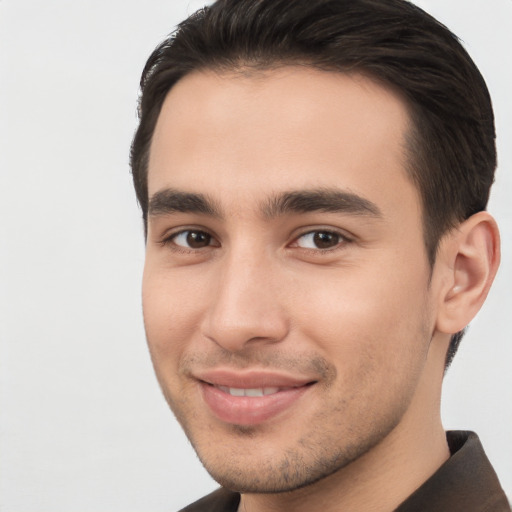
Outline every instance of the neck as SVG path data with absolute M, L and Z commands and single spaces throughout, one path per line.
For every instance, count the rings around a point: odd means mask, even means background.
M 326 512 L 337 512 L 347 510 L 360 510 L 380 512 L 391 512 L 428 479 L 449 458 L 449 451 L 440 416 L 440 395 L 442 380 L 442 373 L 434 370 L 440 366 L 427 363 L 425 370 L 409 408 L 399 424 L 377 445 L 361 457 L 332 475 L 304 488 L 287 493 L 267 494 L 243 494 L 238 512 L 281 512 L 285 511 L 304 512 L 314 510 L 322 510 Z M 434 354 L 429 354 L 429 360 Z

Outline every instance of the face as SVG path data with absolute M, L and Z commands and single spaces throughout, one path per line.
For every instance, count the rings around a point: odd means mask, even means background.
M 429 286 L 430 271 L 423 242 L 419 194 L 405 173 L 404 141 L 408 120 L 406 107 L 395 94 L 362 77 L 292 67 L 246 75 L 197 72 L 182 79 L 170 92 L 162 108 L 151 147 L 148 180 L 150 202 L 146 261 L 143 285 L 144 320 L 153 363 L 165 396 L 209 472 L 223 485 L 244 492 L 290 491 L 332 475 L 384 442 L 410 417 L 435 323 Z

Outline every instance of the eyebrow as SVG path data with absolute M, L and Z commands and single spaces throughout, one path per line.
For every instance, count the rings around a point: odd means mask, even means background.
M 292 213 L 326 212 L 333 213 L 343 213 L 360 216 L 366 216 L 376 218 L 382 218 L 382 213 L 376 204 L 354 193 L 337 189 L 323 188 L 318 189 L 293 191 L 277 195 L 276 197 L 270 199 L 263 207 L 263 212 L 266 217 L 272 218 Z
M 365 198 L 351 192 L 328 188 L 307 190 L 300 190 L 285 192 L 272 197 L 262 204 L 261 209 L 263 216 L 270 219 L 293 213 L 301 214 L 315 212 L 340 213 L 377 218 L 381 218 L 382 214 L 377 205 Z M 219 218 L 223 217 L 221 209 L 213 199 L 203 194 L 180 191 L 172 188 L 168 188 L 156 192 L 150 199 L 148 209 L 149 216 L 156 216 L 177 213 L 197 213 Z
M 157 191 L 150 199 L 148 207 L 149 216 L 153 216 L 164 215 L 174 213 L 196 213 L 216 217 L 221 217 L 220 209 L 212 199 L 203 194 L 185 192 L 170 188 Z

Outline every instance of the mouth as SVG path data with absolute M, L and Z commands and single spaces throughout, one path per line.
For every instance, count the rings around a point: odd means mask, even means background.
M 277 374 L 257 372 L 243 373 L 235 373 L 227 371 L 211 371 L 197 379 L 199 383 L 203 400 L 209 411 L 216 419 L 228 424 L 246 426 L 259 424 L 276 419 L 292 409 L 311 389 L 318 381 Z

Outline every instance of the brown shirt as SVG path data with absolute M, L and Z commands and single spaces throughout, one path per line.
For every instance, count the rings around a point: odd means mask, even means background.
M 451 457 L 431 477 L 397 508 L 394 512 L 511 512 L 510 506 L 491 465 L 476 434 L 471 432 L 457 431 L 447 432 L 448 443 L 451 453 Z M 240 501 L 240 495 L 221 488 L 185 508 L 181 512 L 236 512 Z

